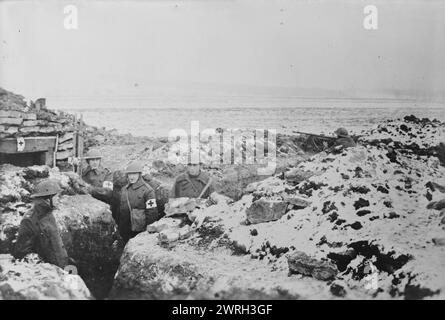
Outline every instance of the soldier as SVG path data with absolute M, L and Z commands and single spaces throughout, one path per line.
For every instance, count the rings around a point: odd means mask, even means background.
M 37 253 L 45 262 L 53 264 L 63 268 L 70 262 L 61 238 L 59 232 L 53 212 L 53 197 L 61 190 L 57 182 L 47 179 L 36 186 L 34 193 L 31 197 L 33 200 L 33 210 L 31 214 L 25 216 L 21 222 L 19 229 L 17 241 L 15 245 L 14 252 L 15 258 L 20 259 L 31 253 Z
M 174 198 L 184 197 L 195 198 L 208 198 L 214 190 L 213 184 L 211 178 L 205 173 L 201 169 L 201 163 L 193 163 L 189 160 L 187 166 L 187 171 L 178 176 L 175 181 L 171 193 L 171 197 Z
M 350 137 L 348 131 L 344 128 L 340 127 L 342 128 L 339 128 L 334 132 L 337 136 L 333 145 L 329 148 L 324 151 L 329 152 L 331 152 L 335 150 L 340 150 L 344 148 L 353 147 L 357 146 L 356 145 L 355 141 Z M 327 143 L 323 145 L 327 146 Z
M 110 170 L 101 166 L 101 162 L 102 156 L 98 150 L 93 149 L 88 152 L 84 158 L 87 162 L 88 166 L 82 171 L 82 179 L 93 186 L 91 193 L 93 197 L 99 200 L 110 204 L 112 195 L 111 193 L 113 188 L 112 178 L 112 174 Z
M 122 188 L 121 192 L 120 207 L 117 218 L 119 231 L 122 237 L 125 242 L 139 233 L 146 230 L 146 226 L 158 220 L 159 216 L 157 208 L 155 192 L 144 180 L 142 177 L 142 171 L 143 165 L 138 162 L 133 162 L 127 167 L 126 172 L 128 180 L 128 184 Z

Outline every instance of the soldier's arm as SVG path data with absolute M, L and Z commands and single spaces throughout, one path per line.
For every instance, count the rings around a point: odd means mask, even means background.
M 23 219 L 20 225 L 19 229 L 18 236 L 13 252 L 15 258 L 20 259 L 24 258 L 28 254 L 33 252 L 34 246 L 35 236 L 31 226 L 31 222 L 27 219 Z
M 146 193 L 144 195 L 145 206 L 145 210 L 147 225 L 152 223 L 158 220 L 159 219 L 159 215 L 156 200 L 155 192 L 151 189 L 147 189 Z

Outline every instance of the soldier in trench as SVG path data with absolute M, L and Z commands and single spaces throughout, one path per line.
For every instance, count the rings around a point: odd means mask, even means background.
M 74 260 L 69 258 L 61 238 L 53 212 L 54 208 L 53 201 L 53 197 L 61 191 L 57 182 L 47 179 L 36 185 L 34 193 L 30 196 L 33 200 L 33 209 L 31 213 L 25 216 L 21 222 L 19 229 L 18 236 L 13 252 L 15 258 L 20 259 L 24 258 L 27 254 L 34 253 L 38 254 L 44 262 L 53 264 L 63 268 L 69 264 L 74 264 Z
M 93 149 L 88 151 L 86 155 L 83 159 L 87 161 L 87 167 L 82 170 L 82 179 L 88 183 L 92 186 L 91 195 L 95 198 L 106 203 L 111 204 L 112 200 L 112 196 L 113 184 L 112 180 L 113 176 L 112 172 L 107 168 L 103 167 L 101 163 L 102 157 L 101 153 L 97 150 Z
M 143 165 L 139 162 L 133 162 L 126 168 L 125 172 L 127 176 L 128 182 L 121 190 L 119 210 L 116 216 L 119 232 L 125 243 L 138 234 L 146 230 L 147 225 L 159 220 L 160 216 L 158 212 L 155 192 L 151 186 L 142 178 L 142 173 Z
M 189 156 L 186 172 L 183 173 L 176 177 L 171 193 L 172 198 L 186 197 L 193 198 L 208 198 L 214 190 L 214 188 L 212 180 L 206 173 L 202 171 L 201 167 L 202 163 L 193 163 Z

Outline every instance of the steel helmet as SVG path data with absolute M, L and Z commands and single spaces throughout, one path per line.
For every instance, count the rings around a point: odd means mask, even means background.
M 31 198 L 43 197 L 48 196 L 54 195 L 62 191 L 57 181 L 49 179 L 47 179 L 37 184 L 34 190 L 34 192 L 31 196 Z
M 97 150 L 96 149 L 93 149 L 89 150 L 84 158 L 85 160 L 94 159 L 101 159 L 102 157 L 101 153 Z
M 335 134 L 336 134 L 340 137 L 345 137 L 349 136 L 347 129 L 346 129 L 342 127 L 338 128 L 335 132 Z
M 142 173 L 143 169 L 143 163 L 138 161 L 136 161 L 131 163 L 127 166 L 127 167 L 125 171 L 127 173 Z

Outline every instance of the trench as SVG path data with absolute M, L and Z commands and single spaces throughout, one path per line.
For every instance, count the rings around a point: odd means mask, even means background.
M 95 299 L 102 300 L 107 299 L 112 288 L 114 277 L 119 265 L 120 258 L 122 254 L 124 246 L 121 240 L 112 229 L 114 226 L 103 225 L 94 226 L 85 230 L 74 230 L 62 236 L 64 242 L 66 246 L 69 256 L 75 260 L 78 275 L 82 278 L 88 288 Z

